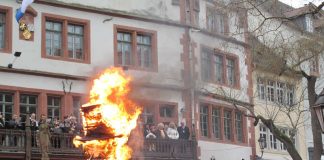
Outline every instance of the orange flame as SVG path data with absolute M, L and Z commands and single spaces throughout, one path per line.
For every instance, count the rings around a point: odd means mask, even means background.
M 109 137 L 102 138 L 98 137 L 90 140 L 81 140 L 82 138 L 78 136 L 72 142 L 78 147 L 82 145 L 86 155 L 92 158 L 103 158 L 109 160 L 125 160 L 131 158 L 132 150 L 126 144 L 131 132 L 136 126 L 138 117 L 141 111 L 140 108 L 127 97 L 130 90 L 129 85 L 131 78 L 125 75 L 121 68 L 109 68 L 99 78 L 95 80 L 92 88 L 90 92 L 90 102 L 82 107 L 85 107 L 91 105 L 99 105 L 89 112 L 87 116 L 82 112 L 83 127 L 86 135 L 92 129 L 101 125 L 105 126 L 99 130 L 106 133 Z

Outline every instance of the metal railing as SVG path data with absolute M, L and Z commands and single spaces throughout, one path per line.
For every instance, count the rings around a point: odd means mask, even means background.
M 139 149 L 133 152 L 133 159 L 177 159 L 190 160 L 195 159 L 196 147 L 197 145 L 195 140 L 182 140 L 160 139 L 145 139 L 143 143 Z M 0 158 L 13 159 L 39 159 L 41 155 L 40 154 L 39 136 L 38 132 L 33 132 L 29 130 L 30 134 L 28 134 L 28 130 L 12 130 L 0 129 Z M 75 158 L 83 159 L 83 153 L 81 149 L 77 148 L 73 145 L 73 139 L 75 135 L 71 134 L 64 133 L 60 134 L 51 133 L 49 153 L 50 158 L 61 159 L 77 159 Z

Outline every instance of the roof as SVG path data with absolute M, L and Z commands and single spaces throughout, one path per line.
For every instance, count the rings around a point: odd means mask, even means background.
M 293 8 L 293 7 L 281 2 L 278 0 L 261 0 L 260 3 L 261 6 L 268 12 L 275 16 L 285 16 L 285 14 L 283 13 L 294 10 L 296 8 Z
M 311 12 L 317 7 L 312 3 L 310 3 L 302 7 L 294 9 L 290 11 L 285 12 L 284 15 L 288 18 L 290 18 L 297 17 Z

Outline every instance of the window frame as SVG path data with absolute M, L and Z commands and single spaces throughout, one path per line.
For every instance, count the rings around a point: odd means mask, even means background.
M 291 82 L 276 80 L 272 80 L 271 78 L 263 77 L 257 77 L 257 81 L 256 82 L 257 84 L 258 100 L 271 103 L 276 103 L 279 105 L 293 106 L 296 100 L 296 86 L 292 84 L 291 83 Z M 273 89 L 274 91 L 273 97 L 274 99 L 272 102 L 270 99 L 269 90 Z M 264 97 L 260 96 L 261 88 L 262 86 L 265 90 Z M 279 98 L 279 92 L 283 93 L 281 98 Z M 273 86 L 270 86 L 269 83 L 273 83 Z M 279 85 L 280 84 L 283 86 L 279 87 Z M 280 99 L 282 99 L 281 103 L 280 100 Z
M 18 103 L 19 109 L 19 114 L 21 118 L 24 116 L 26 116 L 26 113 L 22 113 L 21 110 L 22 104 L 24 108 L 25 107 L 28 108 L 29 115 L 30 114 L 34 112 L 30 112 L 30 108 L 33 107 L 35 107 L 35 114 L 38 115 L 40 111 L 40 110 L 39 106 L 42 105 L 39 100 L 40 98 L 39 94 L 35 93 L 27 92 L 23 92 L 19 93 L 19 99 Z M 26 103 L 22 103 L 21 100 L 22 95 L 27 96 L 28 96 L 28 102 Z M 35 97 L 36 99 L 36 104 L 30 104 L 29 99 L 30 99 L 29 97 Z M 26 110 L 27 112 L 27 109 Z
M 114 65 L 118 67 L 126 67 L 130 69 L 139 70 L 145 71 L 158 72 L 158 64 L 157 43 L 157 31 L 138 28 L 126 26 L 118 25 L 115 24 L 114 27 Z M 117 36 L 118 32 L 122 32 L 129 33 L 132 35 L 131 44 L 132 49 L 131 54 L 131 65 L 122 65 L 118 64 L 118 41 Z M 151 67 L 147 68 L 145 67 L 141 67 L 138 63 L 137 42 L 137 35 L 144 35 L 151 36 L 151 51 L 152 53 L 151 58 L 152 62 L 151 63 Z
M 222 51 L 221 50 L 216 48 L 214 49 L 201 45 L 200 67 L 201 76 L 202 77 L 200 77 L 203 82 L 212 83 L 220 85 L 227 87 L 236 89 L 240 89 L 240 83 L 239 58 L 237 55 L 230 53 Z M 203 76 L 204 73 L 203 68 L 202 57 L 203 59 L 203 54 L 212 54 L 212 58 L 210 58 L 210 62 L 211 66 L 210 65 L 211 71 L 210 79 L 205 79 Z M 227 59 L 235 61 L 234 62 L 234 81 L 235 81 L 234 85 L 230 85 L 228 80 L 227 73 Z M 215 57 L 218 56 L 222 57 L 222 66 L 223 64 L 222 71 L 222 83 L 219 83 L 216 78 L 216 61 Z
M 0 52 L 7 53 L 11 53 L 12 51 L 12 19 L 13 12 L 11 7 L 7 7 L 7 6 L 0 5 L 0 12 L 5 14 L 5 19 L 6 17 L 5 24 L 6 22 L 5 27 L 4 43 L 4 48 L 0 48 Z
M 1 91 L 0 94 L 0 111 L 2 114 L 5 121 L 9 121 L 12 117 L 12 116 L 14 113 L 14 104 L 15 100 L 14 93 L 10 92 L 5 92 Z M 12 100 L 12 102 L 9 102 L 5 100 L 5 96 L 11 96 Z M 11 113 L 6 111 L 6 106 L 8 106 L 11 105 Z M 10 117 L 6 117 L 7 114 L 11 116 Z
M 259 128 L 259 134 L 261 138 L 261 135 L 266 135 L 265 139 L 266 145 L 265 150 L 271 151 L 286 152 L 287 152 L 287 149 L 285 145 L 276 138 L 275 137 L 270 131 L 271 130 L 262 123 L 260 123 L 258 124 Z M 293 131 L 292 130 L 292 129 L 285 127 L 280 127 L 279 125 L 278 129 L 282 132 L 285 131 L 284 135 L 285 133 L 289 138 L 289 132 Z M 298 134 L 296 134 L 294 138 L 295 147 L 297 147 L 297 138 Z M 261 132 L 261 128 L 265 128 L 265 132 L 263 129 Z M 271 140 L 272 137 L 272 142 Z M 275 146 L 277 147 L 274 147 Z
M 69 17 L 59 15 L 55 15 L 46 13 L 42 13 L 42 43 L 41 41 L 42 50 L 41 57 L 44 58 L 48 59 L 66 61 L 73 62 L 90 64 L 91 59 L 90 38 L 90 21 L 88 20 Z M 62 40 L 61 44 L 62 48 L 62 55 L 60 56 L 51 56 L 47 55 L 46 50 L 46 20 L 56 22 L 61 22 L 62 24 Z M 69 57 L 68 48 L 68 24 L 84 26 L 83 27 L 83 54 L 84 59 L 74 59 Z
M 317 54 L 316 56 L 315 56 L 309 60 L 309 65 L 310 75 L 312 75 L 318 77 L 320 76 L 319 69 L 319 58 Z
M 58 95 L 50 95 L 52 94 L 46 96 L 47 98 L 47 117 L 50 118 L 50 117 L 52 118 L 56 118 L 54 117 L 56 116 L 52 117 L 53 114 L 54 116 L 55 114 L 55 112 L 53 112 L 56 108 L 57 110 L 58 108 L 59 114 L 57 118 L 63 117 L 62 116 L 62 96 Z M 51 105 L 48 104 L 49 103 L 48 100 L 49 98 L 53 98 L 52 101 L 53 102 L 55 101 L 54 98 L 58 98 L 59 100 L 59 106 Z M 48 110 L 50 109 L 52 110 L 52 116 L 51 114 L 50 116 Z
M 213 141 L 223 143 L 236 144 L 241 145 L 245 145 L 248 143 L 247 138 L 248 133 L 247 132 L 247 118 L 243 116 L 246 111 L 244 110 L 246 109 L 238 109 L 231 107 L 233 106 L 222 104 L 216 103 L 205 100 L 200 100 L 199 105 L 199 114 L 198 112 L 199 117 L 199 121 L 198 123 L 199 127 L 198 131 L 200 139 L 208 141 Z M 202 134 L 201 125 L 201 117 L 200 110 L 202 106 L 206 106 L 208 109 L 208 115 L 207 124 L 208 122 L 207 131 L 207 136 L 204 136 L 204 134 Z M 215 109 L 219 109 L 220 131 L 220 138 L 215 137 L 214 133 L 213 132 L 213 121 L 212 110 Z M 236 112 L 238 112 L 242 113 L 242 141 L 238 141 L 236 137 L 237 137 L 236 132 L 236 125 L 235 116 Z M 230 128 L 231 132 L 230 136 L 230 140 L 226 139 L 225 134 L 225 129 L 224 122 L 225 124 L 224 113 L 226 111 L 230 112 L 230 119 L 231 117 Z
M 228 15 L 227 12 L 218 7 L 214 6 L 207 5 L 206 8 L 206 30 L 209 32 L 215 33 L 217 34 L 228 35 L 229 33 Z M 221 15 L 219 16 L 223 18 L 223 23 L 222 28 L 223 26 L 222 30 L 216 28 L 220 25 L 216 24 L 218 23 L 216 16 L 217 15 Z M 214 21 L 213 26 L 209 26 L 208 21 L 208 20 L 210 16 L 212 16 L 213 20 Z M 212 15 L 208 15 L 210 12 Z
M 140 119 L 142 119 L 143 124 L 145 123 L 143 118 L 147 118 L 147 116 L 153 117 L 152 118 L 154 122 L 152 123 L 156 124 L 162 122 L 162 123 L 171 122 L 175 122 L 177 125 L 178 119 L 178 103 L 173 102 L 161 101 L 154 100 L 140 99 L 135 99 L 135 102 L 142 108 L 142 112 L 140 115 Z M 172 117 L 161 117 L 160 114 L 160 107 L 162 106 L 165 105 L 173 107 L 173 110 Z M 147 110 L 148 107 L 150 112 L 146 112 Z M 144 114 L 146 115 L 143 115 Z

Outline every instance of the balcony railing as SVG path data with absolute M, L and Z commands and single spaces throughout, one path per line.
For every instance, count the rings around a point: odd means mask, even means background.
M 190 140 L 169 140 L 149 139 L 145 139 L 143 144 L 138 150 L 134 150 L 132 160 L 139 160 L 146 159 L 151 160 L 168 159 L 189 160 L 196 159 L 196 141 Z M 18 130 L 10 130 L 0 129 L 0 159 L 40 159 L 41 156 L 40 149 L 38 134 L 37 132 L 31 132 L 28 135 L 28 131 Z M 83 153 L 81 149 L 74 147 L 73 143 L 73 139 L 74 135 L 70 134 L 52 134 L 50 141 L 49 155 L 51 160 L 56 159 L 62 160 L 79 159 L 84 159 Z

